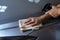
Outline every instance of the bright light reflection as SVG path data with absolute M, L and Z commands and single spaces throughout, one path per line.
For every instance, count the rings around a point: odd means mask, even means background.
M 7 6 L 1 6 L 0 4 L 0 12 L 5 12 L 7 8 Z

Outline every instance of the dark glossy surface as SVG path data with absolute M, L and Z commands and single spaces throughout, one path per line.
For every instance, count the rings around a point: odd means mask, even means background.
M 39 30 L 35 31 L 33 31 L 21 32 L 19 29 L 19 27 L 6 30 L 1 30 L 0 33 L 0 37 L 4 37 L 13 36 L 19 36 L 26 35 L 35 36 L 39 38 L 39 40 L 53 40 L 60 39 L 59 37 L 60 37 L 59 35 L 60 31 L 59 29 L 60 23 L 56 22 L 58 23 L 53 23 L 45 26 Z
M 3 37 L 2 40 L 36 40 L 37 38 L 38 37 L 30 36 L 16 36 L 18 37 L 14 36 L 12 37 Z
M 56 24 L 52 24 L 43 28 L 38 31 L 36 31 L 30 34 L 32 35 L 40 37 L 39 38 L 39 40 L 60 40 L 60 23 L 54 23 Z

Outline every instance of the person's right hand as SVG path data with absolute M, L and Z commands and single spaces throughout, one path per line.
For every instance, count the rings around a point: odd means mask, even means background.
M 28 20 L 25 22 L 25 24 L 34 26 L 39 24 L 43 22 L 42 21 L 39 17 L 31 17 L 26 19 Z

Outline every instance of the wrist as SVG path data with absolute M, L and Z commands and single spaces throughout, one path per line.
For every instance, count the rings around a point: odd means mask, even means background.
M 42 16 L 37 17 L 40 22 L 43 22 L 46 17 L 46 15 L 42 15 Z
M 46 19 L 52 17 L 48 14 L 44 14 L 44 15 L 37 17 L 40 21 L 44 21 Z

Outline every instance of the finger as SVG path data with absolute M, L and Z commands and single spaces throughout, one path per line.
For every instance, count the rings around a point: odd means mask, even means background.
M 22 28 L 25 28 L 26 25 L 22 25 L 21 29 Z
M 32 18 L 30 22 L 26 23 L 27 25 L 31 24 L 35 22 L 36 21 Z
M 31 21 L 31 19 L 26 19 L 28 20 L 24 23 L 27 23 Z
M 31 26 L 36 26 L 37 25 L 36 21 L 35 23 L 31 24 Z
M 35 22 L 30 25 L 34 26 L 37 25 L 37 20 L 35 20 Z

